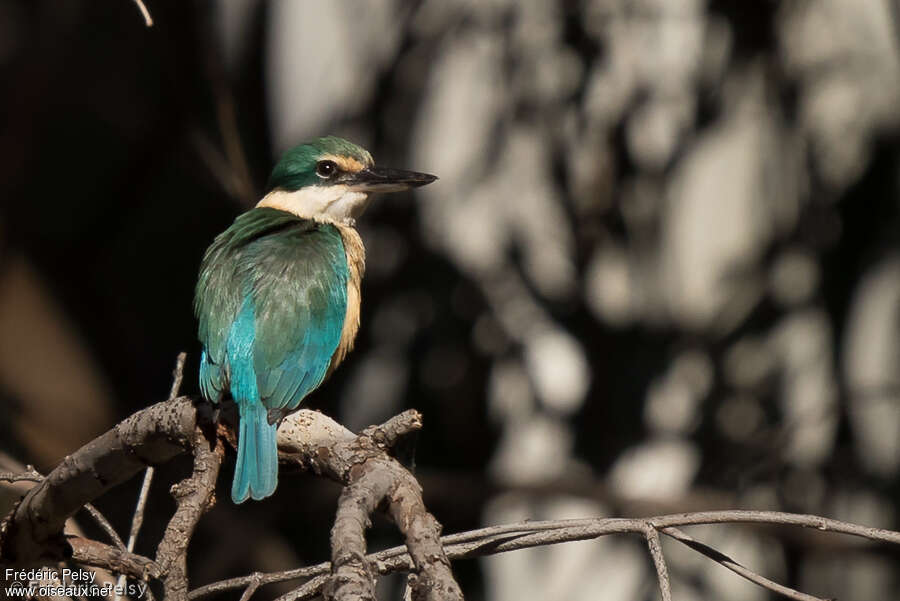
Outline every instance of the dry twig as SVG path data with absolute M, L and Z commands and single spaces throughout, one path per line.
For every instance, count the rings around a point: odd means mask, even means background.
M 594 518 L 567 520 L 530 521 L 494 526 L 442 537 L 441 542 L 449 559 L 472 558 L 545 545 L 591 539 L 613 534 L 637 534 L 645 537 L 649 528 L 685 542 L 671 533 L 672 529 L 681 526 L 708 524 L 735 524 L 748 523 L 790 525 L 862 537 L 871 540 L 900 545 L 900 532 L 868 527 L 812 515 L 762 511 L 731 510 L 667 515 L 639 519 L 609 518 Z M 398 546 L 367 556 L 367 560 L 381 575 L 412 570 L 413 562 L 404 546 Z M 315 579 L 331 571 L 329 562 L 313 566 L 268 574 L 255 574 L 261 585 L 297 579 Z M 774 592 L 799 601 L 827 601 L 816 597 L 803 594 L 773 582 L 747 569 L 733 570 L 755 583 Z M 196 589 L 190 593 L 189 599 L 197 599 L 210 594 L 247 586 L 249 576 L 221 581 Z M 298 596 L 299 589 L 284 598 L 296 601 L 313 598 L 321 593 L 321 586 L 314 588 L 311 580 L 303 586 L 306 595 Z M 731 566 L 724 555 L 713 553 L 702 553 L 731 570 L 737 564 L 729 559 Z
M 67 539 L 72 551 L 71 561 L 86 566 L 102 568 L 114 573 L 124 574 L 137 580 L 146 581 L 152 578 L 158 578 L 160 573 L 159 568 L 153 560 L 127 551 L 86 538 L 71 536 Z
M 145 22 L 145 26 L 149 28 L 153 26 L 153 20 L 151 15 L 149 11 L 142 0 L 132 0 L 138 8 L 141 13 L 143 17 Z
M 187 356 L 187 352 L 180 352 L 176 359 L 176 364 L 173 371 L 173 380 L 168 398 L 169 401 L 173 400 L 179 395 L 181 386 L 183 382 L 185 364 Z
M 357 436 L 320 413 L 304 410 L 287 417 L 277 433 L 281 460 L 309 468 L 346 485 L 333 531 L 335 568 L 330 563 L 271 574 L 260 573 L 214 583 L 189 592 L 184 564 L 188 542 L 199 517 L 211 502 L 223 450 L 218 438 L 213 447 L 201 428 L 213 424 L 211 406 L 182 397 L 142 410 L 70 456 L 43 480 L 33 473 L 0 473 L 0 479 L 39 481 L 4 521 L 0 536 L 0 559 L 10 562 L 56 561 L 69 549 L 72 560 L 143 580 L 162 578 L 168 598 L 193 599 L 228 590 L 243 589 L 242 598 L 249 599 L 261 585 L 302 578 L 306 582 L 280 599 L 297 601 L 328 593 L 339 599 L 371 593 L 365 588 L 377 574 L 412 572 L 411 593 L 413 599 L 462 599 L 449 570 L 449 560 L 490 555 L 514 550 L 616 534 L 638 534 L 646 540 L 656 569 L 664 601 L 670 599 L 668 576 L 659 540 L 660 533 L 674 538 L 760 586 L 796 601 L 823 601 L 767 579 L 680 531 L 678 527 L 703 524 L 747 523 L 789 525 L 855 536 L 900 545 L 900 533 L 811 515 L 758 511 L 712 511 L 665 515 L 641 519 L 603 518 L 519 523 L 496 526 L 439 538 L 440 526 L 425 510 L 418 484 L 411 474 L 385 452 L 402 436 L 421 427 L 420 414 L 410 410 Z M 145 465 L 164 461 L 192 447 L 195 453 L 194 475 L 173 488 L 180 504 L 158 549 L 157 561 L 108 545 L 78 537 L 62 537 L 64 519 L 114 485 L 136 473 Z M 406 537 L 406 545 L 366 556 L 364 532 L 370 513 L 383 504 Z
M 121 549 L 126 549 L 125 543 L 124 543 L 112 525 L 104 515 L 92 504 L 88 503 L 84 507 L 100 526 L 109 537 L 115 546 Z M 133 549 L 129 548 L 127 549 L 130 551 Z
M 711 547 L 691 537 L 676 527 L 662 529 L 663 533 L 681 542 L 690 548 L 708 557 L 721 565 L 753 583 L 777 593 L 787 598 L 797 601 L 829 601 L 824 599 L 800 592 L 770 580 L 746 568 L 726 555 Z
M 224 446 L 218 438 L 210 442 L 199 427 L 195 432 L 194 449 L 194 463 L 192 475 L 173 486 L 171 491 L 176 500 L 177 508 L 167 527 L 162 540 L 158 546 L 156 562 L 161 567 L 166 600 L 180 601 L 187 598 L 188 590 L 187 567 L 187 549 L 200 517 L 215 504 L 214 490 L 224 453 Z
M 93 504 L 87 503 L 83 507 L 104 531 L 118 548 L 125 549 L 125 545 L 112 525 L 109 521 Z M 44 476 L 29 465 L 26 472 L 18 473 L 4 472 L 0 472 L 0 481 L 15 482 L 40 482 L 44 480 Z
M 49 475 L 29 491 L 0 526 L 0 561 L 22 563 L 59 560 L 68 556 L 71 550 L 62 533 L 66 520 L 91 501 L 150 465 L 163 463 L 189 449 L 198 419 L 211 419 L 210 409 L 200 405 L 200 412 L 189 397 L 181 397 L 172 401 L 157 404 L 134 414 L 64 459 Z
M 648 526 L 645 530 L 644 534 L 647 542 L 648 548 L 656 570 L 662 601 L 672 601 L 669 576 L 667 567 L 660 542 L 659 533 L 655 528 Z
M 409 471 L 384 452 L 402 437 L 421 428 L 421 416 L 410 409 L 379 426 L 367 428 L 358 437 L 321 413 L 302 411 L 289 416 L 279 429 L 279 446 L 284 457 L 332 477 L 347 485 L 340 498 L 332 536 L 332 578 L 323 592 L 328 599 L 374 599 L 374 568 L 366 559 L 365 529 L 369 524 L 369 516 L 382 501 L 386 501 L 389 514 L 405 537 L 417 577 L 414 598 L 431 601 L 446 600 L 461 600 L 463 596 L 451 573 L 449 561 L 440 544 L 440 525 L 426 510 L 418 483 Z
M 143 524 L 144 515 L 149 491 L 155 472 L 154 466 L 148 466 L 145 472 L 132 521 L 126 548 L 129 553 L 133 552 L 137 537 Z M 177 357 L 173 375 L 173 380 L 168 398 L 170 402 L 178 396 L 183 380 L 183 374 L 187 353 L 181 352 Z M 117 583 L 121 589 L 126 582 L 126 577 L 123 573 L 119 578 Z M 117 591 L 115 601 L 120 600 L 120 595 Z

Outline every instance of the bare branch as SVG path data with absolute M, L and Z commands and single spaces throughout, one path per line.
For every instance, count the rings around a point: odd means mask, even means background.
M 125 548 L 124 543 L 107 518 L 93 505 L 89 503 L 83 507 L 104 531 L 115 545 L 121 549 Z M 30 482 L 40 482 L 44 480 L 44 476 L 35 470 L 33 466 L 29 465 L 26 472 L 16 473 L 4 472 L 0 472 L 0 481 L 15 482 L 27 481 Z
M 303 601 L 307 599 L 311 599 L 317 597 L 330 579 L 330 575 L 326 573 L 313 578 L 300 587 L 288 593 L 277 598 L 276 601 Z
M 103 568 L 111 572 L 124 574 L 137 580 L 146 581 L 159 576 L 160 572 L 159 568 L 153 560 L 92 540 L 75 536 L 70 536 L 67 541 L 72 550 L 71 560 L 82 565 Z
M 409 577 L 408 584 L 411 588 L 411 598 L 415 601 L 437 601 L 441 599 L 463 599 L 463 594 L 453 577 L 448 558 L 441 543 L 441 524 L 426 510 L 418 482 L 405 469 L 389 498 L 389 513 L 406 539 L 409 552 L 417 573 Z
M 227 182 L 225 189 L 245 206 L 252 206 L 258 200 L 242 144 L 237 117 L 237 108 L 230 81 L 221 57 L 221 53 L 217 52 L 218 42 L 216 38 L 215 21 L 207 14 L 201 19 L 200 42 L 204 57 L 205 70 L 215 105 L 215 111 L 218 129 L 223 147 L 227 180 L 220 178 L 223 183 Z M 209 149 L 202 149 L 207 155 Z M 213 171 L 219 170 L 211 165 Z
M 171 491 L 176 500 L 177 508 L 166 529 L 164 536 L 157 549 L 157 563 L 162 567 L 165 598 L 177 601 L 187 598 L 188 589 L 187 570 L 187 549 L 200 517 L 215 504 L 214 490 L 224 453 L 224 447 L 218 437 L 210 442 L 199 427 L 195 432 L 194 449 L 194 464 L 191 476 L 173 486 Z
M 766 579 L 684 533 L 677 527 L 704 524 L 745 523 L 788 525 L 855 536 L 900 545 L 900 533 L 811 515 L 761 511 L 712 511 L 666 515 L 640 519 L 605 518 L 532 522 L 496 526 L 439 538 L 440 526 L 425 510 L 417 480 L 385 451 L 402 436 L 421 427 L 420 414 L 411 410 L 357 436 L 320 413 L 303 410 L 286 418 L 278 432 L 279 460 L 310 468 L 346 485 L 335 522 L 334 573 L 329 563 L 273 574 L 260 574 L 214 583 L 188 593 L 185 566 L 186 549 L 199 517 L 211 503 L 223 449 L 218 437 L 212 446 L 199 426 L 212 426 L 213 408 L 205 403 L 193 404 L 188 398 L 177 398 L 140 411 L 67 458 L 43 480 L 34 470 L 21 474 L 0 472 L 0 480 L 38 482 L 4 521 L 0 533 L 0 559 L 10 562 L 54 561 L 70 553 L 72 559 L 84 565 L 100 567 L 141 580 L 163 578 L 168 598 L 195 599 L 224 590 L 243 589 L 244 598 L 250 598 L 261 585 L 295 579 L 309 580 L 282 599 L 305 600 L 324 593 L 339 598 L 375 598 L 372 584 L 376 575 L 409 571 L 412 599 L 462 599 L 449 570 L 449 559 L 474 557 L 625 532 L 644 536 L 654 561 L 664 601 L 670 600 L 668 576 L 659 541 L 661 531 L 753 582 L 796 601 L 823 601 Z M 76 510 L 149 464 L 160 463 L 193 447 L 196 465 L 192 477 L 173 487 L 179 506 L 158 549 L 157 562 L 115 547 L 77 537 L 62 537 L 62 525 Z M 364 532 L 371 512 L 383 505 L 406 537 L 406 545 L 366 556 Z M 226 427 L 220 426 L 219 433 L 234 438 Z M 363 589 L 348 587 L 363 582 Z
M 681 525 L 758 523 L 791 525 L 862 537 L 875 541 L 900 544 L 900 532 L 868 527 L 812 515 L 762 511 L 733 510 L 666 515 L 642 519 L 600 518 L 542 521 L 528 521 L 489 527 L 441 537 L 441 542 L 449 559 L 472 558 L 539 546 L 596 538 L 612 534 L 639 534 L 646 537 L 647 528 L 654 528 L 670 535 L 668 530 Z M 381 574 L 410 571 L 414 566 L 405 546 L 398 546 L 367 556 L 368 561 Z M 296 579 L 314 578 L 329 572 L 330 564 L 322 563 L 317 565 L 288 571 L 254 575 L 262 585 Z M 201 587 L 191 592 L 189 600 L 226 590 L 247 587 L 250 576 L 222 581 Z M 801 598 L 805 601 L 825 601 L 815 597 Z M 305 599 L 316 595 L 318 591 L 312 591 Z M 302 597 L 293 596 L 284 598 L 297 599 Z M 783 594 L 780 589 L 770 589 Z
M 362 477 L 343 489 L 339 500 L 337 513 L 331 535 L 332 561 L 332 578 L 323 592 L 325 599 L 339 601 L 357 599 L 364 601 L 375 601 L 375 582 L 373 568 L 365 557 L 366 551 L 365 531 L 370 525 L 368 516 L 374 511 L 377 504 L 388 492 L 389 483 L 382 479 Z
M 321 577 L 326 576 L 325 581 L 330 573 L 331 567 L 330 561 L 311 566 L 278 572 L 268 573 L 256 572 L 247 576 L 237 577 L 208 584 L 197 588 L 189 593 L 188 600 L 196 599 L 230 590 L 241 589 L 251 586 L 254 582 L 258 582 L 260 586 L 280 582 Z M 295 599 L 299 589 L 281 597 L 285 599 Z M 376 568 L 380 553 L 377 553 L 369 556 L 370 561 L 375 562 Z M 405 551 L 405 547 L 395 547 L 390 550 L 397 550 L 402 555 Z M 315 594 L 319 594 L 317 588 Z
M 248 601 L 253 595 L 260 585 L 259 580 L 254 580 L 245 590 L 241 596 L 239 601 Z
M 177 357 L 175 367 L 173 371 L 173 380 L 169 395 L 168 400 L 173 400 L 179 395 L 184 375 L 184 370 L 187 354 L 186 352 L 180 352 Z
M 673 527 L 660 530 L 661 532 L 681 542 L 690 548 L 702 554 L 744 578 L 762 587 L 796 601 L 830 601 L 815 596 L 800 592 L 770 580 L 746 568 L 731 558 L 715 549 L 691 537 L 679 529 Z
M 149 28 L 153 26 L 153 21 L 152 17 L 147 8 L 142 0 L 132 0 L 138 8 L 141 13 L 143 17 L 145 22 L 145 26 Z
M 284 456 L 293 452 L 295 461 L 347 484 L 340 498 L 332 536 L 332 579 L 323 592 L 326 599 L 374 599 L 374 570 L 366 558 L 365 530 L 369 525 L 369 516 L 383 500 L 387 501 L 389 514 L 405 537 L 417 576 L 414 599 L 433 601 L 463 599 L 462 593 L 452 575 L 449 562 L 440 544 L 440 525 L 426 510 L 417 481 L 403 466 L 383 452 L 405 435 L 421 428 L 421 415 L 414 411 L 407 411 L 378 426 L 367 428 L 357 437 L 320 413 L 302 411 L 287 417 L 279 429 L 279 444 Z
M 392 417 L 382 424 L 377 426 L 371 426 L 365 429 L 360 435 L 370 438 L 379 448 L 393 448 L 399 441 L 403 437 L 422 428 L 422 416 L 416 410 L 408 410 Z
M 129 553 L 133 552 L 137 537 L 143 524 L 144 515 L 149 491 L 155 472 L 154 466 L 148 466 L 145 472 L 132 521 L 126 548 Z M 183 380 L 183 375 L 187 354 L 181 351 L 177 357 L 175 367 L 173 371 L 173 380 L 168 398 L 169 402 L 178 396 Z M 117 583 L 118 587 L 114 600 L 118 601 L 121 597 L 120 591 L 126 583 L 126 574 L 120 574 Z
M 155 472 L 154 468 L 151 466 L 146 469 L 133 517 L 126 549 L 129 552 L 133 552 L 136 540 L 142 526 L 146 504 L 150 486 Z M 119 590 L 121 590 L 126 583 L 126 577 L 123 573 L 118 579 Z M 174 384 L 170 396 L 170 400 L 178 392 Z M 115 601 L 119 601 L 121 594 L 117 591 L 115 595 Z M 180 361 L 181 358 L 182 353 L 179 357 Z M 183 359 L 181 363 L 183 366 Z
M 84 506 L 84 507 L 100 526 L 109 537 L 115 546 L 121 549 L 125 549 L 126 547 L 124 543 L 112 525 L 104 515 L 93 505 L 89 503 Z M 132 550 L 130 547 L 128 551 Z
M 30 471 L 21 473 L 5 472 L 0 472 L 0 481 L 13 482 L 20 482 L 24 481 L 29 482 L 39 482 L 43 480 L 43 476 L 39 473 L 33 470 L 33 468 L 29 465 Z
M 29 491 L 0 526 L 0 561 L 19 562 L 58 560 L 68 556 L 70 549 L 62 533 L 65 521 L 86 504 L 150 465 L 163 463 L 189 448 L 198 418 L 198 412 L 190 398 L 182 397 L 173 401 L 157 404 L 134 414 L 66 458 L 43 480 Z M 211 414 L 203 417 L 209 422 Z
M 672 601 L 671 588 L 666 564 L 662 549 L 658 531 L 651 527 L 647 527 L 645 531 L 645 536 L 648 546 L 649 552 L 653 561 L 656 571 L 660 589 L 662 601 Z
M 154 468 L 151 466 L 146 469 L 142 485 L 133 517 L 128 542 L 126 547 L 129 552 L 133 552 L 137 537 L 143 524 L 144 513 L 151 483 L 155 472 Z
M 712 511 L 677 514 L 647 519 L 658 529 L 675 526 L 728 523 L 760 523 L 790 525 L 814 529 L 825 532 L 841 533 L 894 544 L 900 544 L 900 532 L 865 526 L 813 515 L 768 511 L 738 510 L 728 510 L 726 511 Z

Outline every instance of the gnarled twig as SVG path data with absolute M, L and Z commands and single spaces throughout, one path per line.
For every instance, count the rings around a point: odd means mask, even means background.
M 173 486 L 171 491 L 176 500 L 177 508 L 166 529 L 164 536 L 157 549 L 157 564 L 161 567 L 166 599 L 177 601 L 187 598 L 188 589 L 187 568 L 187 550 L 195 528 L 201 516 L 215 504 L 214 491 L 224 453 L 224 446 L 218 438 L 210 441 L 201 429 L 197 428 L 194 441 L 194 464 L 191 476 Z
M 667 515 L 641 519 L 601 518 L 520 523 L 496 526 L 439 538 L 440 526 L 425 510 L 416 479 L 386 452 L 400 437 L 421 427 L 420 414 L 410 410 L 357 436 L 318 412 L 301 411 L 287 417 L 277 433 L 281 461 L 304 466 L 346 485 L 333 532 L 337 538 L 349 536 L 335 546 L 335 570 L 330 563 L 271 574 L 257 573 L 204 586 L 188 593 L 183 560 L 194 526 L 211 499 L 222 453 L 220 438 L 212 445 L 198 426 L 212 424 L 212 406 L 181 397 L 140 411 L 73 454 L 43 480 L 31 473 L 17 474 L 0 473 L 0 480 L 40 480 L 6 519 L 0 532 L 0 559 L 11 562 L 57 560 L 68 550 L 73 560 L 84 565 L 100 567 L 141 580 L 163 578 L 169 598 L 195 599 L 214 593 L 243 587 L 245 599 L 266 584 L 301 578 L 308 581 L 281 598 L 298 601 L 320 595 L 327 589 L 338 599 L 348 598 L 354 586 L 363 579 L 400 571 L 413 573 L 411 593 L 414 599 L 462 599 L 449 570 L 449 559 L 473 557 L 618 533 L 638 534 L 645 538 L 653 558 L 664 599 L 668 599 L 668 577 L 658 535 L 668 535 L 753 582 L 796 601 L 824 601 L 773 582 L 680 531 L 678 527 L 703 524 L 746 523 L 790 525 L 857 536 L 875 541 L 900 544 L 900 533 L 816 516 L 764 511 L 712 511 Z M 112 486 L 138 472 L 145 465 L 164 461 L 192 447 L 195 453 L 195 473 L 180 485 L 179 507 L 158 550 L 158 562 L 113 546 L 77 537 L 63 537 L 61 531 L 67 517 Z M 383 505 L 407 538 L 406 545 L 366 556 L 364 533 L 370 513 Z M 341 566 L 358 566 L 345 578 Z
M 0 527 L 0 561 L 23 563 L 64 559 L 71 551 L 62 533 L 65 521 L 85 505 L 150 465 L 163 463 L 180 454 L 190 447 L 198 415 L 191 398 L 182 397 L 171 401 L 160 403 L 134 414 L 64 459 L 48 476 L 29 491 Z
M 364 532 L 369 523 L 369 515 L 385 500 L 389 514 L 405 537 L 417 577 L 413 598 L 430 601 L 461 600 L 463 596 L 451 573 L 449 561 L 440 543 L 440 524 L 426 510 L 418 483 L 411 473 L 385 452 L 403 436 L 421 428 L 421 415 L 410 409 L 379 426 L 367 428 L 357 437 L 320 413 L 303 411 L 288 416 L 279 429 L 279 445 L 283 456 L 291 457 L 299 464 L 311 467 L 318 473 L 325 473 L 347 485 L 340 498 L 332 536 L 332 578 L 323 591 L 328 599 L 374 599 L 374 569 L 367 559 Z

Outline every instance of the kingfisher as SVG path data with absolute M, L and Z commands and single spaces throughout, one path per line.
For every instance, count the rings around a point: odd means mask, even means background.
M 428 184 L 438 178 L 424 173 L 376 167 L 370 152 L 342 138 L 329 136 L 296 146 L 284 154 L 271 173 L 266 193 L 254 208 L 238 216 L 229 228 L 215 238 L 203 257 L 195 293 L 194 311 L 199 323 L 199 337 L 202 347 L 199 375 L 202 397 L 217 404 L 228 391 L 239 410 L 238 450 L 231 495 L 235 503 L 268 497 L 276 490 L 278 470 L 276 431 L 279 421 L 292 411 L 333 372 L 352 348 L 360 323 L 360 288 L 365 266 L 365 249 L 354 224 L 368 206 L 370 193 L 400 191 Z

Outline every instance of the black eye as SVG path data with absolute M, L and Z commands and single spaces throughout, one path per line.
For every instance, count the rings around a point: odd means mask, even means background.
M 316 172 L 319 177 L 325 178 L 329 178 L 337 172 L 337 166 L 334 161 L 328 160 L 319 161 L 316 165 Z

